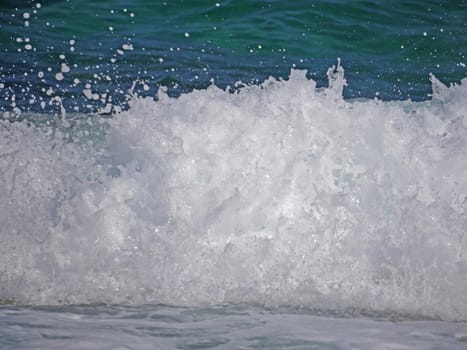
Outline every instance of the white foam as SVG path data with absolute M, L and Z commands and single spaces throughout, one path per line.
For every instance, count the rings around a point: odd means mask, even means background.
M 288 81 L 268 80 L 259 86 L 247 86 L 232 94 L 214 86 L 170 99 L 161 88 L 156 99 L 134 97 L 129 110 L 106 120 L 92 118 L 53 136 L 23 124 L 1 123 L 1 192 L 5 198 L 0 205 L 0 298 L 26 303 L 59 303 L 118 302 L 186 304 L 255 303 L 270 305 L 303 305 L 320 308 L 350 308 L 385 310 L 454 319 L 467 319 L 467 245 L 466 230 L 467 176 L 465 114 L 467 107 L 467 81 L 448 88 L 433 77 L 433 101 L 419 102 L 344 101 L 341 96 L 345 82 L 340 64 L 329 71 L 330 88 L 320 91 L 303 71 L 293 70 Z M 106 138 L 96 133 L 105 130 Z

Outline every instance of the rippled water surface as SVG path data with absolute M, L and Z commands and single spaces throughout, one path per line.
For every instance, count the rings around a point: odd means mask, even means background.
M 467 325 L 463 323 L 447 323 L 425 320 L 412 320 L 394 316 L 353 317 L 349 314 L 318 313 L 306 311 L 249 307 L 183 308 L 161 306 L 140 306 L 136 307 L 110 306 L 77 306 L 54 308 L 18 308 L 0 307 L 0 347 L 7 349 L 25 349 L 36 348 L 59 349 L 324 349 L 464 349 L 467 343 Z

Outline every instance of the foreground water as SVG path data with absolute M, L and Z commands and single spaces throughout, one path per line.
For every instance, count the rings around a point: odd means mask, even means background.
M 0 196 L 0 302 L 8 305 L 0 308 L 0 346 L 14 348 L 216 348 L 387 349 L 465 348 L 467 311 L 467 107 L 465 2 L 369 2 L 301 1 L 162 2 L 117 0 L 93 4 L 82 1 L 4 2 L 0 5 Z
M 0 348 L 5 349 L 129 349 L 296 349 L 333 350 L 348 349 L 395 350 L 464 349 L 467 345 L 467 324 L 405 319 L 401 316 L 375 315 L 371 318 L 346 314 L 339 315 L 331 313 L 289 309 L 265 309 L 245 306 L 205 308 L 182 308 L 163 306 L 139 306 L 135 307 L 113 306 L 72 306 L 74 307 L 37 308 L 0 307 Z

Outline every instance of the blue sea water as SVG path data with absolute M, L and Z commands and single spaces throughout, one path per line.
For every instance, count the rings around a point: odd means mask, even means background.
M 148 1 L 1 1 L 0 7 L 0 304 L 0 348 L 245 349 L 464 349 L 467 337 L 467 68 L 467 3 L 463 1 Z
M 308 70 L 308 75 L 322 86 L 326 84 L 325 70 L 340 57 L 347 71 L 346 76 L 348 83 L 343 95 L 348 98 L 377 96 L 385 100 L 427 100 L 431 91 L 428 77 L 431 72 L 449 85 L 465 77 L 466 35 L 465 19 L 467 10 L 465 1 L 369 1 L 250 1 L 242 0 L 221 2 L 209 1 L 112 1 L 92 3 L 85 1 L 26 1 L 1 2 L 1 44 L 0 76 L 3 84 L 1 109 L 8 110 L 14 105 L 27 110 L 50 109 L 51 95 L 58 96 L 67 107 L 78 107 L 82 112 L 94 111 L 89 105 L 101 105 L 111 100 L 120 105 L 133 82 L 138 81 L 137 88 L 143 91 L 146 83 L 151 96 L 159 84 L 166 86 L 175 94 L 208 87 L 213 79 L 219 87 L 233 86 L 237 82 L 261 82 L 270 76 L 287 78 L 292 67 Z M 83 98 L 83 90 L 87 83 L 93 92 L 107 95 L 102 102 Z M 40 108 L 41 100 L 47 104 Z

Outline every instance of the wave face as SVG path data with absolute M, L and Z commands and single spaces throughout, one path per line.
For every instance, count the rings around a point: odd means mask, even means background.
M 212 86 L 170 99 L 161 89 L 156 99 L 132 97 L 129 110 L 109 118 L 82 115 L 56 121 L 54 125 L 0 122 L 0 194 L 0 299 L 25 304 L 100 303 L 158 303 L 186 305 L 241 303 L 300 306 L 315 308 L 375 310 L 406 313 L 453 320 L 467 320 L 467 157 L 467 80 L 448 88 L 432 76 L 433 99 L 425 102 L 384 102 L 377 100 L 342 100 L 343 70 L 340 66 L 329 69 L 329 88 L 317 90 L 315 82 L 307 79 L 304 71 L 292 70 L 288 81 L 271 79 L 258 86 L 245 86 L 234 92 Z

